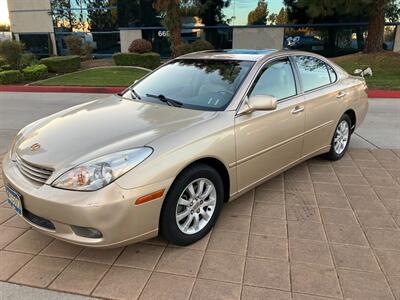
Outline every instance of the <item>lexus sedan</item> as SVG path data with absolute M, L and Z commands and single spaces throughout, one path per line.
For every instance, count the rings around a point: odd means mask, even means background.
M 144 240 L 160 234 L 173 244 L 188 245 L 204 237 L 215 223 L 225 202 L 233 200 L 256 186 L 293 166 L 314 156 L 322 155 L 331 160 L 338 160 L 346 153 L 353 130 L 364 120 L 368 105 L 366 84 L 363 78 L 349 75 L 337 65 L 318 55 L 306 52 L 278 50 L 222 50 L 193 53 L 173 59 L 150 73 L 120 94 L 76 106 L 39 120 L 22 129 L 17 135 L 9 153 L 4 157 L 3 166 L 4 179 L 9 203 L 24 220 L 39 231 L 59 239 L 80 245 L 96 247 L 114 247 Z

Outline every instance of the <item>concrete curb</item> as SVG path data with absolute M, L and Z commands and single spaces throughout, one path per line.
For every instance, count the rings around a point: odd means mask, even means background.
M 56 92 L 65 93 L 105 93 L 114 94 L 123 91 L 127 87 L 100 87 L 78 86 L 33 86 L 27 85 L 23 86 L 19 85 L 0 85 L 0 91 L 7 92 L 39 92 L 43 93 L 50 92 L 58 93 Z M 369 90 L 368 93 L 369 98 L 400 98 L 400 90 Z
M 369 90 L 368 93 L 369 98 L 400 98 L 400 90 Z
M 127 87 L 98 87 L 76 86 L 27 86 L 5 85 L 0 86 L 0 91 L 7 92 L 35 92 L 46 93 L 50 92 L 57 93 L 107 93 L 112 94 L 120 92 Z

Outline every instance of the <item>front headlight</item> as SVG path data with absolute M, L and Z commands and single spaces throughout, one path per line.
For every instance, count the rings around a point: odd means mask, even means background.
M 52 186 L 63 189 L 83 191 L 92 191 L 97 190 L 107 185 L 141 163 L 152 154 L 153 149 L 148 147 L 141 147 L 122 151 L 107 155 L 101 157 L 80 165 L 68 171 L 55 180 L 52 184 Z

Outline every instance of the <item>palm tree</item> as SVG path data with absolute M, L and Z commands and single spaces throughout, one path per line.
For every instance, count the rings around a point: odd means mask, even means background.
M 172 56 L 175 57 L 178 55 L 177 46 L 181 44 L 181 28 L 180 5 L 180 0 L 157 0 L 155 3 L 155 9 L 163 14 L 163 20 L 164 26 L 169 30 L 169 36 L 171 44 L 171 48 Z

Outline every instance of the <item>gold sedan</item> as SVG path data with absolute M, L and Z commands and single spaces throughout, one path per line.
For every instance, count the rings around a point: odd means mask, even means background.
M 172 243 L 185 245 L 195 242 L 205 236 L 216 222 L 224 202 L 232 200 L 270 178 L 311 157 L 322 154 L 329 159 L 338 161 L 346 152 L 352 132 L 364 120 L 368 104 L 364 78 L 351 76 L 335 64 L 318 55 L 297 51 L 253 50 L 222 50 L 189 54 L 170 61 L 138 81 L 121 94 L 73 107 L 32 123 L 19 132 L 10 151 L 3 161 L 4 178 L 9 203 L 24 220 L 38 230 L 62 240 L 82 245 L 96 247 L 114 247 L 143 240 L 161 234 Z

